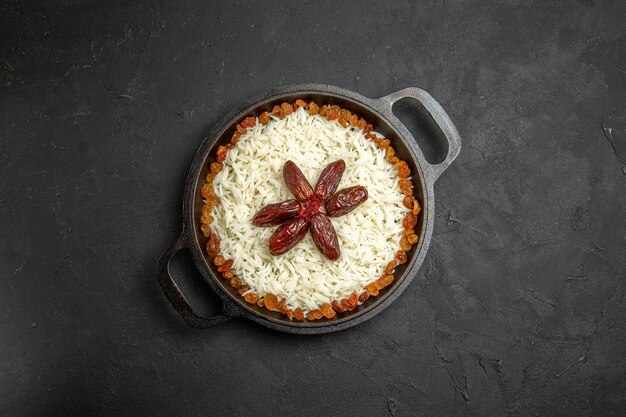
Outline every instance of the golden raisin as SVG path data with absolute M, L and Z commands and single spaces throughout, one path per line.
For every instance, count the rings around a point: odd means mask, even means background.
M 213 223 L 214 219 L 210 214 L 202 214 L 200 218 L 200 219 L 201 224 L 209 224 L 209 225 Z
M 246 292 L 250 290 L 250 287 L 248 285 L 242 284 L 244 285 L 241 285 L 238 291 L 238 294 L 241 295 L 242 295 Z
M 281 119 L 284 117 L 284 113 L 282 107 L 278 105 L 276 105 L 273 107 L 272 114 L 275 116 Z
M 232 277 L 234 278 L 230 279 L 229 284 L 232 286 L 230 287 L 236 288 L 240 287 L 242 285 L 242 281 L 238 278 L 236 277 Z
M 257 301 L 257 305 L 260 307 L 264 307 L 264 300 L 265 299 L 261 298 Z
M 210 196 L 206 198 L 206 204 L 209 205 L 214 206 L 218 204 L 219 204 L 220 200 L 219 197 L 218 197 L 214 195 L 210 195 Z
M 298 99 L 295 101 L 295 105 L 299 107 L 304 107 L 306 106 L 306 102 L 300 99 Z
M 322 305 L 320 309 L 325 318 L 330 319 L 334 317 L 335 317 L 336 313 L 333 309 L 331 305 L 327 303 L 327 304 Z
M 208 224 L 201 224 L 200 228 L 204 237 L 210 237 L 211 233 L 210 225 Z
M 393 147 L 389 146 L 388 145 L 385 149 L 386 157 L 390 158 L 391 157 L 395 155 L 395 151 Z
M 285 313 L 289 319 L 292 319 L 294 316 L 294 312 L 293 310 L 288 308 Z
M 293 311 L 293 315 L 294 319 L 300 321 L 304 320 L 304 314 L 302 309 L 298 307 Z
M 405 161 L 400 161 L 395 164 L 395 165 L 398 171 L 398 173 L 401 178 L 405 178 L 409 177 L 410 173 L 410 169 L 408 165 Z
M 236 145 L 238 142 L 241 136 L 242 135 L 238 132 L 234 132 L 231 138 L 230 142 L 232 145 Z
M 319 113 L 320 111 L 320 110 L 319 106 L 313 101 L 309 103 L 307 107 L 307 110 L 310 115 L 315 115 Z
M 209 172 L 206 177 L 205 180 L 206 178 L 207 183 L 212 183 L 214 181 L 215 177 L 216 174 Z
M 369 132 L 373 130 L 373 125 L 369 124 L 367 124 L 364 130 L 366 131 L 364 132 Z
M 307 315 L 307 319 L 310 320 L 317 320 L 322 318 L 323 316 L 322 312 L 318 309 L 314 309 L 316 310 L 311 310 Z
M 224 261 L 224 264 L 218 267 L 218 272 L 224 273 L 225 272 L 229 271 L 232 266 L 233 262 L 233 260 L 231 259 Z
M 385 287 L 384 286 L 382 283 L 380 278 L 373 282 L 373 283 L 376 287 L 376 289 L 380 291 L 381 290 Z
M 251 116 L 244 118 L 241 123 L 241 125 L 242 127 L 247 128 L 254 127 L 256 124 L 256 119 L 254 116 Z
M 403 264 L 407 262 L 407 255 L 405 251 L 403 250 L 398 250 L 395 257 L 399 264 Z
M 396 156 L 390 156 L 392 157 L 387 157 L 387 161 L 392 165 L 396 164 L 399 160 Z
M 245 301 L 251 304 L 255 304 L 259 300 L 259 296 L 255 293 L 252 292 L 247 294 L 243 297 Z
M 369 293 L 366 291 L 362 292 L 359 297 L 359 302 L 364 303 L 369 297 Z
M 405 195 L 408 196 L 412 196 L 413 194 L 413 189 L 411 181 L 405 178 L 400 178 L 398 182 L 399 187 L 401 192 Z
M 200 195 L 201 195 L 201 197 L 206 199 L 207 198 L 211 195 L 213 194 L 213 188 L 211 183 L 205 183 L 202 187 Z
M 327 105 L 322 105 L 319 110 L 319 115 L 323 117 L 327 117 L 328 112 L 329 108 Z
M 279 304 L 279 312 L 284 315 L 287 315 L 289 310 L 283 303 Z
M 222 171 L 222 164 L 217 162 L 214 162 L 210 164 L 210 169 L 212 173 L 217 174 Z
M 352 293 L 348 299 L 349 307 L 350 305 L 350 310 L 353 310 L 358 304 L 358 296 L 356 293 Z
M 265 306 L 268 310 L 273 311 L 278 311 L 278 300 L 276 295 L 269 293 L 265 295 Z
M 339 106 L 335 105 L 333 105 L 333 107 L 332 105 L 328 111 L 327 116 L 327 118 L 330 120 L 335 120 L 339 118 L 341 110 Z
M 335 311 L 339 313 L 341 313 L 345 311 L 345 309 L 341 304 L 341 303 L 335 300 L 335 301 L 332 302 L 332 306 Z
M 207 215 L 211 213 L 212 207 L 210 204 L 205 204 L 202 206 L 201 213 L 203 215 Z
M 338 122 L 342 127 L 346 128 L 348 125 L 348 124 L 347 120 L 342 117 L 339 117 Z
M 352 114 L 349 119 L 349 122 L 352 127 L 356 127 L 358 124 L 358 117 L 356 114 Z
M 220 255 L 216 256 L 215 256 L 213 260 L 214 265 L 219 266 L 223 265 L 226 261 L 224 257 Z
M 414 202 L 412 212 L 415 215 L 419 214 L 421 211 L 421 207 L 418 201 L 416 200 L 414 200 Z
M 377 138 L 378 137 L 374 134 L 370 133 L 367 133 L 363 136 L 367 139 L 369 139 L 373 140 Z
M 386 287 L 390 285 L 393 281 L 394 280 L 394 276 L 392 275 L 384 275 L 378 279 L 377 282 L 378 282 L 381 289 Z
M 226 159 L 228 150 L 229 149 L 225 146 L 219 146 L 216 155 L 216 160 L 218 163 L 222 163 Z
M 414 233 L 407 236 L 407 238 L 408 242 L 412 245 L 416 244 L 418 242 L 419 238 L 420 237 L 416 234 Z
M 234 273 L 233 275 L 232 271 L 228 271 L 224 273 L 223 272 L 223 276 L 225 279 L 229 279 L 229 280 L 233 278 L 234 277 Z
M 389 147 L 391 142 L 390 141 L 389 139 L 380 138 L 382 139 L 379 144 L 380 148 L 385 149 Z
M 392 274 L 396 267 L 397 267 L 398 263 L 396 260 L 393 260 L 389 262 L 385 269 L 385 273 L 388 274 Z
M 381 145 L 381 143 L 384 139 L 375 135 L 373 135 L 374 137 L 372 139 L 375 144 L 379 146 Z
M 405 216 L 403 220 L 403 227 L 406 229 L 412 229 L 416 226 L 417 222 L 417 218 L 412 212 L 408 212 Z
M 410 250 L 412 245 L 408 242 L 408 240 L 406 236 L 403 236 L 400 240 L 399 244 L 401 249 L 405 251 L 409 251 Z
M 340 113 L 340 117 L 344 118 L 346 121 L 349 120 L 352 115 L 352 114 L 349 110 L 345 109 L 341 109 Z
M 367 292 L 370 296 L 376 296 L 379 294 L 379 290 L 375 282 L 368 284 L 365 288 Z
M 362 118 L 361 117 L 358 121 L 357 126 L 361 129 L 365 129 L 367 126 L 367 122 Z
M 406 196 L 403 201 L 403 204 L 406 208 L 411 209 L 413 208 L 414 204 L 413 204 L 415 200 L 414 199 L 412 196 Z
M 291 105 L 289 103 L 283 102 L 281 105 L 282 110 L 284 115 L 287 116 L 293 113 L 293 109 Z
M 219 254 L 220 248 L 220 240 L 214 235 L 216 234 L 211 234 L 211 235 L 206 244 L 205 248 L 208 255 L 212 256 L 216 256 Z
M 262 113 L 261 114 L 259 117 L 259 123 L 266 125 L 269 123 L 270 117 L 268 112 L 266 111 Z

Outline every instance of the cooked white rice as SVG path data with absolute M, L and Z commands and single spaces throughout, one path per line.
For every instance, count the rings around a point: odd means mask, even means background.
M 221 253 L 225 258 L 234 260 L 232 271 L 260 296 L 270 293 L 285 299 L 288 308 L 302 308 L 305 313 L 322 305 L 363 291 L 365 286 L 381 276 L 387 263 L 393 259 L 403 232 L 402 221 L 406 211 L 402 203 L 403 197 L 397 186 L 399 177 L 396 169 L 385 160 L 385 152 L 366 138 L 362 130 L 342 127 L 335 121 L 330 121 L 318 115 L 311 116 L 302 108 L 282 119 L 273 118 L 268 125 L 258 124 L 242 135 L 236 147 L 229 151 L 222 170 L 214 179 L 214 189 L 221 202 L 212 211 L 215 221 L 212 226 L 221 242 Z M 369 198 L 365 203 L 346 215 L 332 219 L 338 237 L 341 253 L 339 261 L 330 261 L 320 254 L 308 233 L 303 241 L 283 255 L 273 256 L 269 253 L 268 242 L 276 227 L 257 227 L 252 224 L 253 216 L 264 206 L 293 198 L 283 180 L 282 171 L 285 161 L 292 160 L 299 166 L 313 187 L 325 165 L 342 158 L 347 165 L 338 189 L 361 184 L 367 188 Z

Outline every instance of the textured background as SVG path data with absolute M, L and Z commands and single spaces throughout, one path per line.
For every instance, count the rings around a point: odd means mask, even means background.
M 0 10 L 0 415 L 158 415 L 535 416 L 623 416 L 626 412 L 626 239 L 626 2 L 593 0 L 565 1 L 284 2 L 278 3 L 147 1 L 4 1 Z M 417 279 L 393 305 L 371 321 L 341 333 L 312 337 L 279 334 L 240 319 L 203 332 L 185 327 L 163 298 L 155 279 L 155 261 L 180 230 L 183 181 L 195 149 L 215 122 L 241 101 L 277 86 L 305 82 L 335 84 L 374 98 L 414 84 L 430 91 L 447 109 L 465 140 L 460 157 L 436 184 L 437 215 L 432 245 Z M 202 312 L 210 312 L 214 303 L 185 253 L 175 259 L 174 269 Z M 399 111 L 408 124 L 415 124 L 408 105 Z

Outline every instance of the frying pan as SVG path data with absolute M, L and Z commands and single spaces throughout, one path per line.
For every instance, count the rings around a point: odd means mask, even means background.
M 401 90 L 378 99 L 371 99 L 354 92 L 333 86 L 313 84 L 302 84 L 275 89 L 267 94 L 253 99 L 233 111 L 217 124 L 200 146 L 189 169 L 184 191 L 182 231 L 175 241 L 160 258 L 157 265 L 157 273 L 160 286 L 173 307 L 188 325 L 197 328 L 208 328 L 236 317 L 246 318 L 272 329 L 297 334 L 318 334 L 342 330 L 366 321 L 379 313 L 397 299 L 415 277 L 425 257 L 432 235 L 435 214 L 434 183 L 456 158 L 461 148 L 460 135 L 442 106 L 426 91 L 414 87 Z M 219 278 L 219 274 L 204 250 L 206 239 L 199 231 L 202 202 L 200 191 L 209 168 L 209 164 L 214 161 L 217 147 L 228 143 L 237 123 L 247 116 L 256 116 L 265 111 L 271 112 L 273 105 L 285 102 L 293 102 L 297 99 L 331 105 L 335 104 L 357 114 L 373 124 L 375 130 L 390 139 L 398 157 L 408 163 L 412 172 L 414 193 L 423 206 L 416 229 L 420 239 L 408 254 L 408 262 L 397 267 L 393 284 L 381 291 L 378 297 L 372 297 L 352 311 L 338 314 L 332 319 L 293 321 L 277 312 L 271 312 L 256 305 L 247 304 L 227 282 Z M 196 266 L 212 290 L 219 296 L 223 303 L 220 313 L 211 317 L 201 317 L 195 313 L 169 272 L 169 262 L 175 253 L 184 248 L 189 250 Z M 436 125 L 448 142 L 448 151 L 444 160 L 436 165 L 428 163 L 414 138 L 394 114 L 392 108 L 394 103 L 404 98 L 410 98 L 418 101 L 425 117 Z

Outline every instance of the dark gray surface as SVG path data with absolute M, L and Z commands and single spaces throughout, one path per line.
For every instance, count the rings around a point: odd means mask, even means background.
M 626 2 L 585 0 L 578 2 L 458 2 L 318 4 L 243 4 L 103 2 L 3 2 L 0 8 L 0 185 L 0 272 L 0 415 L 392 415 L 622 416 L 626 407 L 626 305 L 624 300 L 626 207 Z M 194 151 L 213 124 L 242 100 L 276 86 L 303 82 L 335 84 L 374 98 L 413 84 L 429 90 L 446 108 L 464 137 L 464 151 L 436 185 L 437 216 L 433 241 L 421 272 L 401 298 L 373 320 L 343 332 L 313 337 L 280 334 L 243 320 L 205 331 L 187 329 L 166 302 L 155 281 L 155 261 L 179 230 L 183 181 Z M 178 274 L 193 277 L 191 287 L 201 296 L 204 289 L 184 256 L 180 256 Z

